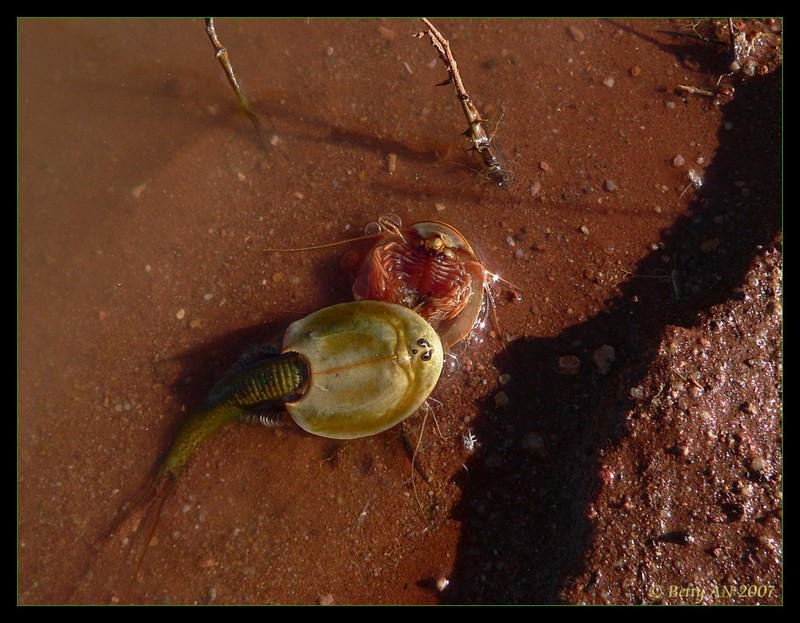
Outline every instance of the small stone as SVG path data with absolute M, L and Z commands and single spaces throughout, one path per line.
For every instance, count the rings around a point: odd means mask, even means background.
M 568 26 L 568 31 L 573 40 L 579 42 L 583 42 L 585 39 L 585 35 L 582 30 L 573 25 Z
M 270 139 L 270 144 L 273 146 L 277 146 L 280 140 L 278 136 L 276 135 L 272 135 Z
M 522 440 L 522 446 L 537 458 L 543 458 L 546 454 L 545 444 L 541 435 L 536 432 L 531 432 Z
M 587 236 L 589 235 L 590 231 L 588 227 L 589 226 L 583 225 L 580 228 L 581 233 L 582 233 Z
M 439 576 L 435 582 L 436 587 L 439 592 L 443 592 L 447 588 L 449 584 L 449 580 L 443 576 Z
M 185 313 L 185 309 L 182 308 L 177 311 L 175 316 L 177 320 L 181 320 L 185 317 L 186 311 Z
M 379 26 L 378 30 L 381 37 L 388 41 L 393 41 L 397 35 L 396 31 L 390 28 L 383 26 Z
M 608 373 L 615 358 L 615 351 L 613 347 L 607 344 L 604 344 L 593 352 L 592 357 L 592 361 L 600 374 L 604 375 Z
M 629 397 L 635 400 L 639 400 L 643 399 L 645 395 L 645 389 L 641 386 L 638 386 L 630 388 L 629 393 Z
M 325 593 L 327 594 L 320 595 L 317 600 L 318 605 L 332 605 L 334 602 L 334 597 L 332 593 Z
M 547 172 L 551 171 L 551 168 L 548 162 L 544 161 L 540 161 L 539 166 L 539 167 L 542 171 Z
M 604 187 L 606 191 L 611 192 L 612 192 L 616 191 L 618 187 L 614 181 L 609 179 L 606 179 L 604 183 Z
M 684 166 L 685 162 L 685 158 L 680 154 L 679 154 L 674 157 L 673 162 L 673 166 L 677 167 L 681 167 Z
M 750 460 L 750 469 L 754 472 L 760 472 L 764 469 L 765 465 L 764 460 L 761 456 L 756 456 Z
M 190 329 L 198 329 L 201 325 L 201 320 L 197 319 L 192 319 L 189 324 Z
M 436 203 L 435 206 L 435 208 L 437 212 L 441 212 L 445 210 L 446 208 L 445 204 L 441 203 Z
M 131 192 L 134 197 L 134 198 L 139 199 L 142 193 L 145 189 L 147 185 L 147 181 L 135 187 Z
M 605 78 L 602 81 L 605 87 L 611 88 L 613 87 L 615 83 L 615 79 L 613 77 L 610 76 Z
M 397 169 L 397 154 L 393 153 L 389 153 L 387 157 L 387 169 L 390 174 L 393 174 Z
M 541 190 L 541 183 L 537 181 L 535 181 L 530 187 L 529 191 L 531 196 L 534 197 L 538 196 Z
M 507 373 L 504 373 L 499 376 L 498 380 L 501 385 L 505 385 L 509 383 L 511 378 L 511 375 Z
M 754 415 L 757 411 L 756 407 L 752 402 L 746 401 L 739 406 L 740 410 L 745 413 L 749 415 Z
M 560 374 L 573 376 L 579 374 L 581 366 L 580 359 L 574 355 L 566 355 L 558 358 L 557 363 L 557 369 Z
M 503 390 L 494 395 L 494 402 L 496 407 L 501 408 L 506 408 L 509 403 L 509 399 L 507 395 Z
M 634 65 L 629 69 L 629 73 L 631 77 L 638 77 L 641 75 L 642 71 L 641 67 L 637 65 Z

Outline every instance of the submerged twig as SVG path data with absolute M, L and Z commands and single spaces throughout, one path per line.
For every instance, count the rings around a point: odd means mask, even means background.
M 483 125 L 484 121 L 465 88 L 449 43 L 427 18 L 421 18 L 427 29 L 416 34 L 416 38 L 428 37 L 438 52 L 448 72 L 448 79 L 440 84 L 445 85 L 449 83 L 453 84 L 469 125 L 464 134 L 472 143 L 472 149 L 480 155 L 483 161 L 485 175 L 500 187 L 507 187 L 513 181 L 510 173 L 503 168 L 499 161 L 491 144 L 492 139 L 486 131 Z
M 219 61 L 224 70 L 228 80 L 236 95 L 240 105 L 251 121 L 255 129 L 262 147 L 266 152 L 266 144 L 260 123 L 252 108 L 237 79 L 234 70 L 230 61 L 227 49 L 221 44 L 217 35 L 213 18 L 206 18 L 206 31 L 215 50 L 215 56 Z

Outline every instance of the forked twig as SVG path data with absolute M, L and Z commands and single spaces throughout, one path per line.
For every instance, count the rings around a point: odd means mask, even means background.
M 496 184 L 502 187 L 507 187 L 512 181 L 511 174 L 502 167 L 491 145 L 491 138 L 483 126 L 484 121 L 465 88 L 449 43 L 427 18 L 420 18 L 428 29 L 417 33 L 414 37 L 421 38 L 427 36 L 439 54 L 448 72 L 448 79 L 439 85 L 453 84 L 462 107 L 469 126 L 464 134 L 472 144 L 472 149 L 481 156 L 484 166 L 484 174 Z
M 227 49 L 221 44 L 217 35 L 213 18 L 206 18 L 206 31 L 215 50 L 215 56 L 219 61 L 224 70 L 228 80 L 236 95 L 240 105 L 251 121 L 255 129 L 263 149 L 267 152 L 266 143 L 262 131 L 261 125 L 239 83 L 229 58 Z

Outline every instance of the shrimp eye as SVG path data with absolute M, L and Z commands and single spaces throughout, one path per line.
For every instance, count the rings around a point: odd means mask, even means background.
M 419 338 L 416 343 L 425 350 L 421 356 L 421 360 L 426 362 L 431 360 L 433 355 L 433 350 L 428 340 L 424 338 Z M 417 350 L 413 348 L 412 353 L 416 354 Z
M 426 247 L 430 250 L 436 252 L 440 251 L 441 249 L 445 247 L 445 243 L 440 236 L 436 236 L 431 238 L 426 241 Z

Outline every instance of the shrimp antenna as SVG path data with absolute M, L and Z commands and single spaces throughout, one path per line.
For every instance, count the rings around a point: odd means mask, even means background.
M 270 253 L 283 252 L 294 252 L 316 250 L 336 247 L 342 245 L 375 238 L 380 235 L 381 231 L 376 233 L 368 234 L 339 241 L 303 247 L 289 248 L 256 248 L 253 250 Z

